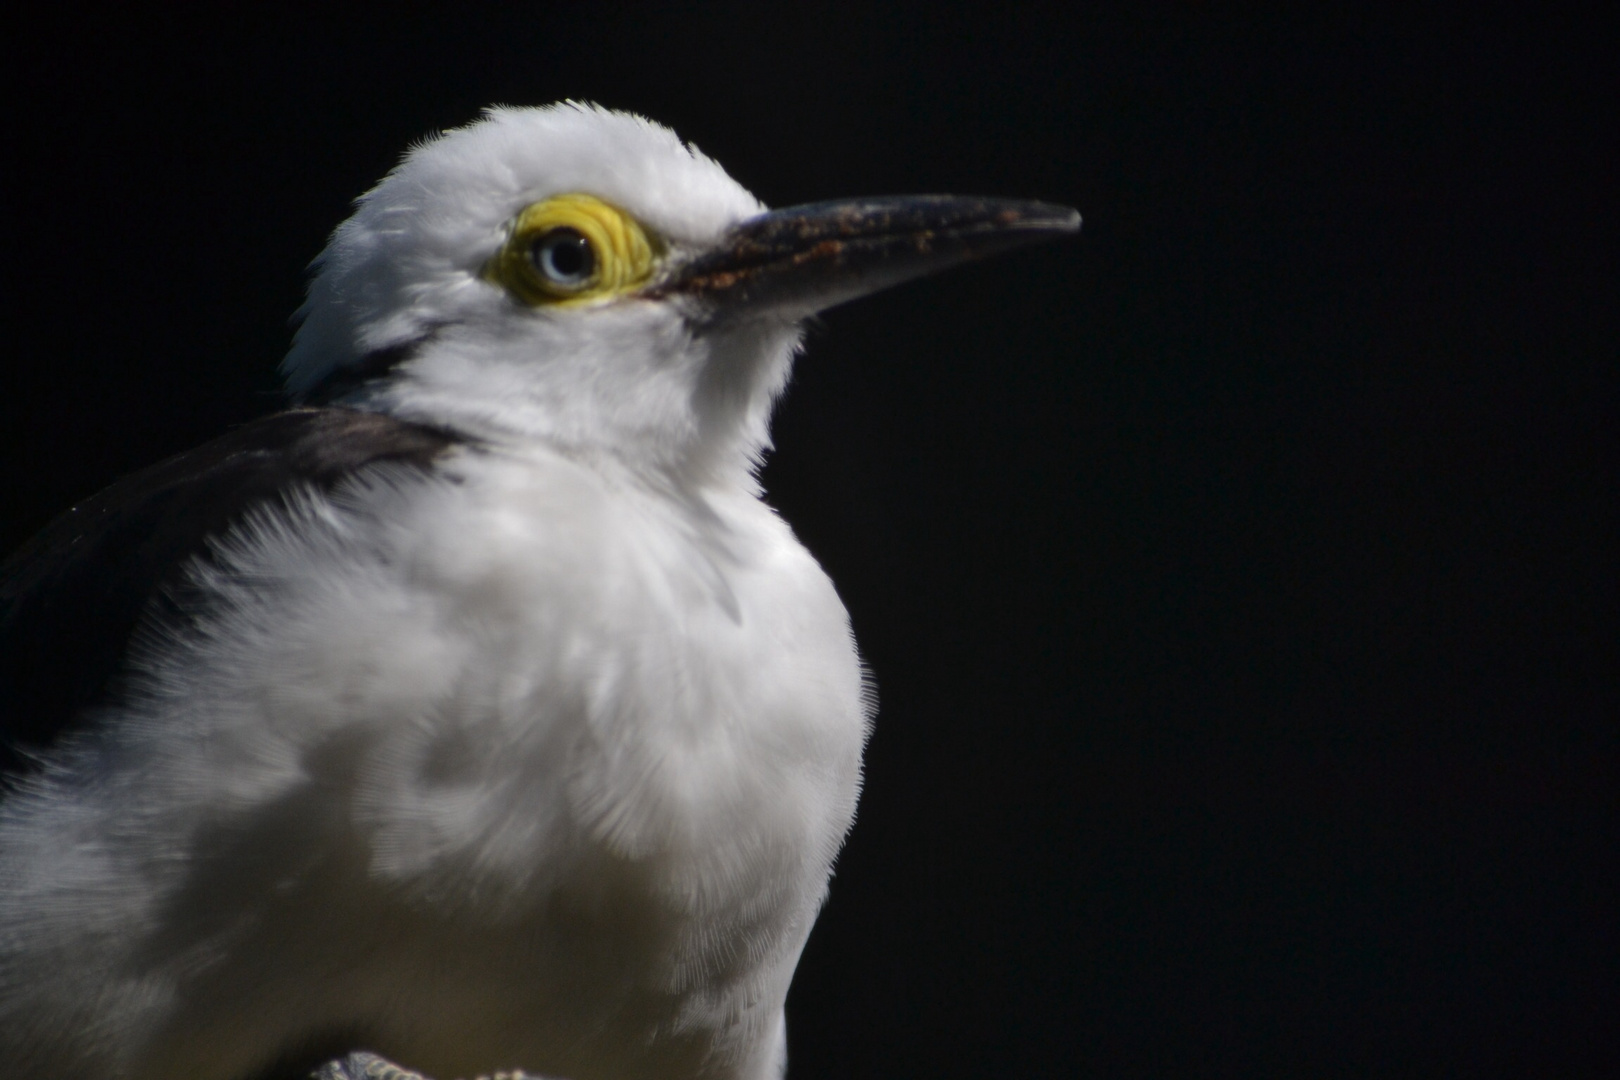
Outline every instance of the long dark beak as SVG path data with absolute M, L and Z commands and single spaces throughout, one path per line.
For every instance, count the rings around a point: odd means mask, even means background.
M 645 296 L 687 296 L 715 321 L 768 314 L 793 320 L 896 284 L 978 258 L 1076 232 L 1081 224 L 1078 212 L 1065 207 L 1029 201 L 934 195 L 919 195 L 814 203 L 773 211 L 737 224 L 710 250 L 675 268 L 647 290 Z

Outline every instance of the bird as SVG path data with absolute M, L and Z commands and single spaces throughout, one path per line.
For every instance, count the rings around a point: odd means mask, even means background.
M 0 569 L 0 1070 L 15 1078 L 244 1080 L 295 1075 L 359 1049 L 443 1078 L 514 1069 L 573 1080 L 768 1080 L 784 1074 L 786 992 L 855 812 L 876 698 L 838 592 L 761 491 L 771 414 L 801 350 L 806 319 L 834 305 L 964 261 L 1075 232 L 1078 214 L 1047 202 L 951 196 L 862 197 L 770 210 L 708 157 L 654 121 L 585 102 L 498 108 L 417 144 L 365 195 L 317 258 L 283 370 L 289 406 L 116 482 L 50 524 Z

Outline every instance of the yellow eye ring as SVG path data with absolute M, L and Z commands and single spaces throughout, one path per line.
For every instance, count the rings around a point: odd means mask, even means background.
M 593 196 L 575 193 L 556 196 L 527 206 L 512 222 L 506 242 L 485 269 L 485 277 L 504 287 L 520 300 L 534 306 L 574 305 L 602 301 L 633 291 L 649 280 L 662 247 L 628 214 Z

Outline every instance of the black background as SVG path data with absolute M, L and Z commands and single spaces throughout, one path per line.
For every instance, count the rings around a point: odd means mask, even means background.
M 8 550 L 75 497 L 276 406 L 274 374 L 308 262 L 357 196 L 424 132 L 469 121 L 484 103 L 592 99 L 668 122 L 772 205 L 846 195 L 938 191 L 1033 197 L 1074 204 L 1087 218 L 1080 239 L 978 265 L 834 311 L 821 320 L 778 419 L 771 496 L 838 582 L 883 695 L 861 813 L 789 1000 L 794 1077 L 1593 1075 L 1620 1063 L 1615 637 L 1616 212 L 1615 35 L 1530 4 L 1524 17 L 1464 4 L 1430 15 L 1238 19 L 1197 6 L 1061 15 L 1018 4 L 863 8 L 534 5 L 356 9 L 325 18 L 62 8 L 8 34 L 6 360 L 0 430 Z

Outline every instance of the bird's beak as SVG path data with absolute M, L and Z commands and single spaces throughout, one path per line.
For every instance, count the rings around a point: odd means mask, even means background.
M 689 297 L 713 322 L 765 314 L 795 320 L 857 297 L 973 259 L 1077 232 L 1081 216 L 1070 208 L 1037 202 L 957 196 L 919 195 L 814 203 L 769 212 L 734 225 L 713 248 L 671 268 L 645 295 Z

